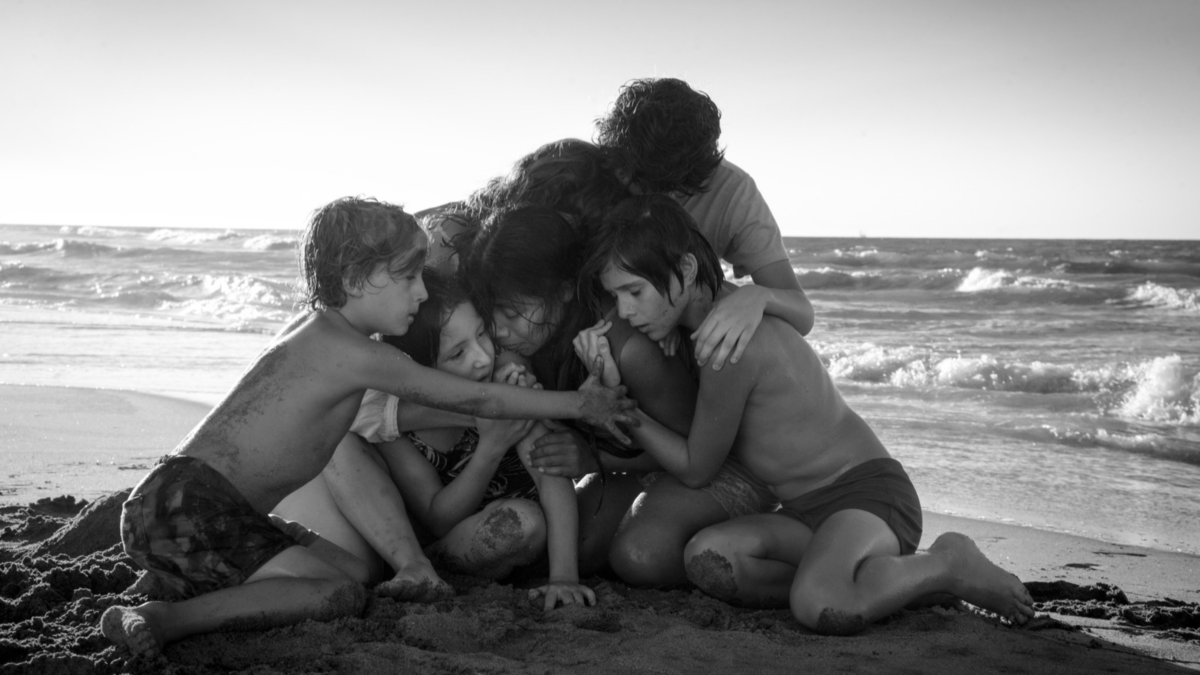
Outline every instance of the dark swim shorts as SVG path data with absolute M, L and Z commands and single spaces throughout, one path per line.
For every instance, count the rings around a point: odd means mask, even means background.
M 286 533 L 266 515 L 258 513 L 226 478 L 201 460 L 174 454 L 164 458 L 139 484 L 124 504 L 121 518 L 122 540 L 126 552 L 137 565 L 155 574 L 177 597 L 186 598 L 241 584 L 264 564 L 287 548 L 311 543 L 317 536 L 309 531 Z
M 783 503 L 779 512 L 801 522 L 815 532 L 824 521 L 836 512 L 851 509 L 864 510 L 881 518 L 895 533 L 900 543 L 900 554 L 905 555 L 914 553 L 919 543 L 923 527 L 920 502 L 914 486 L 899 462 L 891 457 L 868 461 L 851 468 L 829 485 L 809 492 Z

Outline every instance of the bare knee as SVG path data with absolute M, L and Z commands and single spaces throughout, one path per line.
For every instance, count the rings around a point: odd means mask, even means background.
M 801 572 L 793 584 L 789 597 L 789 605 L 793 615 L 799 623 L 819 634 L 840 636 L 851 635 L 861 632 L 868 624 L 865 609 L 855 603 L 849 588 L 839 593 L 835 584 L 824 583 L 813 575 L 805 575 Z
M 544 514 L 539 504 L 530 500 L 522 499 L 501 499 L 488 504 L 485 510 L 486 515 L 479 528 L 485 537 L 499 548 L 515 547 L 541 550 L 546 544 L 547 528 Z
M 609 564 L 615 573 L 626 583 L 633 586 L 658 586 L 677 585 L 686 582 L 681 566 L 683 542 L 669 532 L 657 527 L 635 525 L 622 528 L 614 537 L 608 553 Z
M 708 595 L 727 602 L 735 600 L 738 595 L 738 557 L 735 553 L 736 545 L 718 528 L 706 528 L 691 538 L 684 548 L 684 561 L 686 573 L 689 580 Z
M 533 562 L 546 547 L 547 531 L 544 515 L 539 504 L 523 499 L 504 499 L 489 503 L 482 512 L 465 550 L 458 552 L 444 550 L 433 554 L 437 564 L 470 574 L 496 579 L 506 577 L 515 567 Z

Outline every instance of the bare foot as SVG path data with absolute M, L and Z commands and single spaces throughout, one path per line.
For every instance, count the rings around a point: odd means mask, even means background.
M 105 611 L 101 619 L 101 631 L 112 642 L 127 649 L 134 656 L 156 657 L 161 653 L 162 645 L 154 633 L 149 622 L 135 608 L 114 606 Z
M 1005 571 L 987 559 L 971 539 L 959 533 L 948 532 L 940 536 L 928 549 L 930 554 L 948 557 L 955 582 L 954 595 L 967 602 L 995 613 L 1016 624 L 1023 624 L 1035 615 L 1032 598 L 1026 588 L 1015 575 Z
M 376 592 L 380 595 L 398 600 L 427 603 L 453 597 L 455 593 L 453 587 L 439 577 L 431 565 L 427 561 L 408 565 L 400 569 L 393 578 L 376 586 Z

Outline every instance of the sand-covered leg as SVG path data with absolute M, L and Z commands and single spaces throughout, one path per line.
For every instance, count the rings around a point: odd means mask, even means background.
M 959 533 L 947 532 L 940 536 L 928 549 L 930 555 L 944 556 L 950 564 L 954 595 L 967 602 L 995 613 L 1017 624 L 1023 624 L 1035 615 L 1032 598 L 1022 582 L 1014 575 L 1002 569 L 987 559 L 971 539 Z
M 439 577 L 433 567 L 427 560 L 414 562 L 399 569 L 393 578 L 376 586 L 375 590 L 378 595 L 393 598 L 400 601 L 419 602 L 433 602 L 455 596 L 454 588 Z
M 537 503 L 522 499 L 501 499 L 489 503 L 479 512 L 461 521 L 443 537 L 427 548 L 426 552 L 437 568 L 490 579 L 501 579 L 509 575 L 516 567 L 528 564 L 537 559 L 546 546 L 546 524 L 541 508 Z
M 110 641 L 126 649 L 134 656 L 156 657 L 161 653 L 162 643 L 154 632 L 151 623 L 134 607 L 113 606 L 105 611 L 101 619 L 101 631 Z

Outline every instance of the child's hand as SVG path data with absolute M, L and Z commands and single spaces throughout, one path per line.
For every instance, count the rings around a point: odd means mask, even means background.
M 618 422 L 634 427 L 640 426 L 640 421 L 632 413 L 637 403 L 625 396 L 626 388 L 622 385 L 612 388 L 604 387 L 600 380 L 604 365 L 603 356 L 597 355 L 593 361 L 588 377 L 578 389 L 583 399 L 580 407 L 582 420 L 594 426 L 604 426 L 619 441 L 627 446 L 632 444 L 628 437 L 618 426 Z
M 517 384 L 513 379 L 514 374 L 518 376 L 524 374 L 527 370 L 525 366 L 520 364 L 510 362 L 497 367 L 493 373 L 492 377 L 492 381 L 498 383 L 502 383 Z
M 596 597 L 594 591 L 588 587 L 576 582 L 555 581 L 551 579 L 547 585 L 529 590 L 529 598 L 531 602 L 535 602 L 539 596 L 544 596 L 544 611 L 549 611 L 555 608 L 560 600 L 563 606 L 574 604 L 585 604 L 590 607 L 596 604 Z
M 760 287 L 746 285 L 716 302 L 707 316 L 690 338 L 696 342 L 696 360 L 703 367 L 716 350 L 712 369 L 717 370 L 723 367 L 728 356 L 730 363 L 737 363 L 761 322 L 766 305 L 766 298 Z
M 659 345 L 665 356 L 672 357 L 676 355 L 680 342 L 680 335 L 677 330 L 673 330 L 670 334 L 658 342 Z
M 573 346 L 578 357 L 585 363 L 590 363 L 598 356 L 603 357 L 604 365 L 601 383 L 608 387 L 617 387 L 621 382 L 620 373 L 611 354 L 609 343 L 605 335 L 612 327 L 613 323 L 602 319 L 592 327 L 580 331 L 573 341 Z
M 538 389 L 542 389 L 535 376 L 526 366 L 516 363 L 509 362 L 504 364 L 495 370 L 492 377 L 492 381 L 498 383 L 504 383 L 513 385 Z
M 532 449 L 528 453 L 527 465 L 541 473 L 548 476 L 562 476 L 574 479 L 578 479 L 600 470 L 597 459 L 580 433 L 566 428 L 559 428 L 549 432 L 534 441 Z
M 476 453 L 482 453 L 493 452 L 502 454 L 525 437 L 537 420 L 507 420 L 476 418 L 476 426 L 480 436 L 480 441 Z M 518 372 L 510 372 L 505 383 L 516 385 L 522 374 Z

